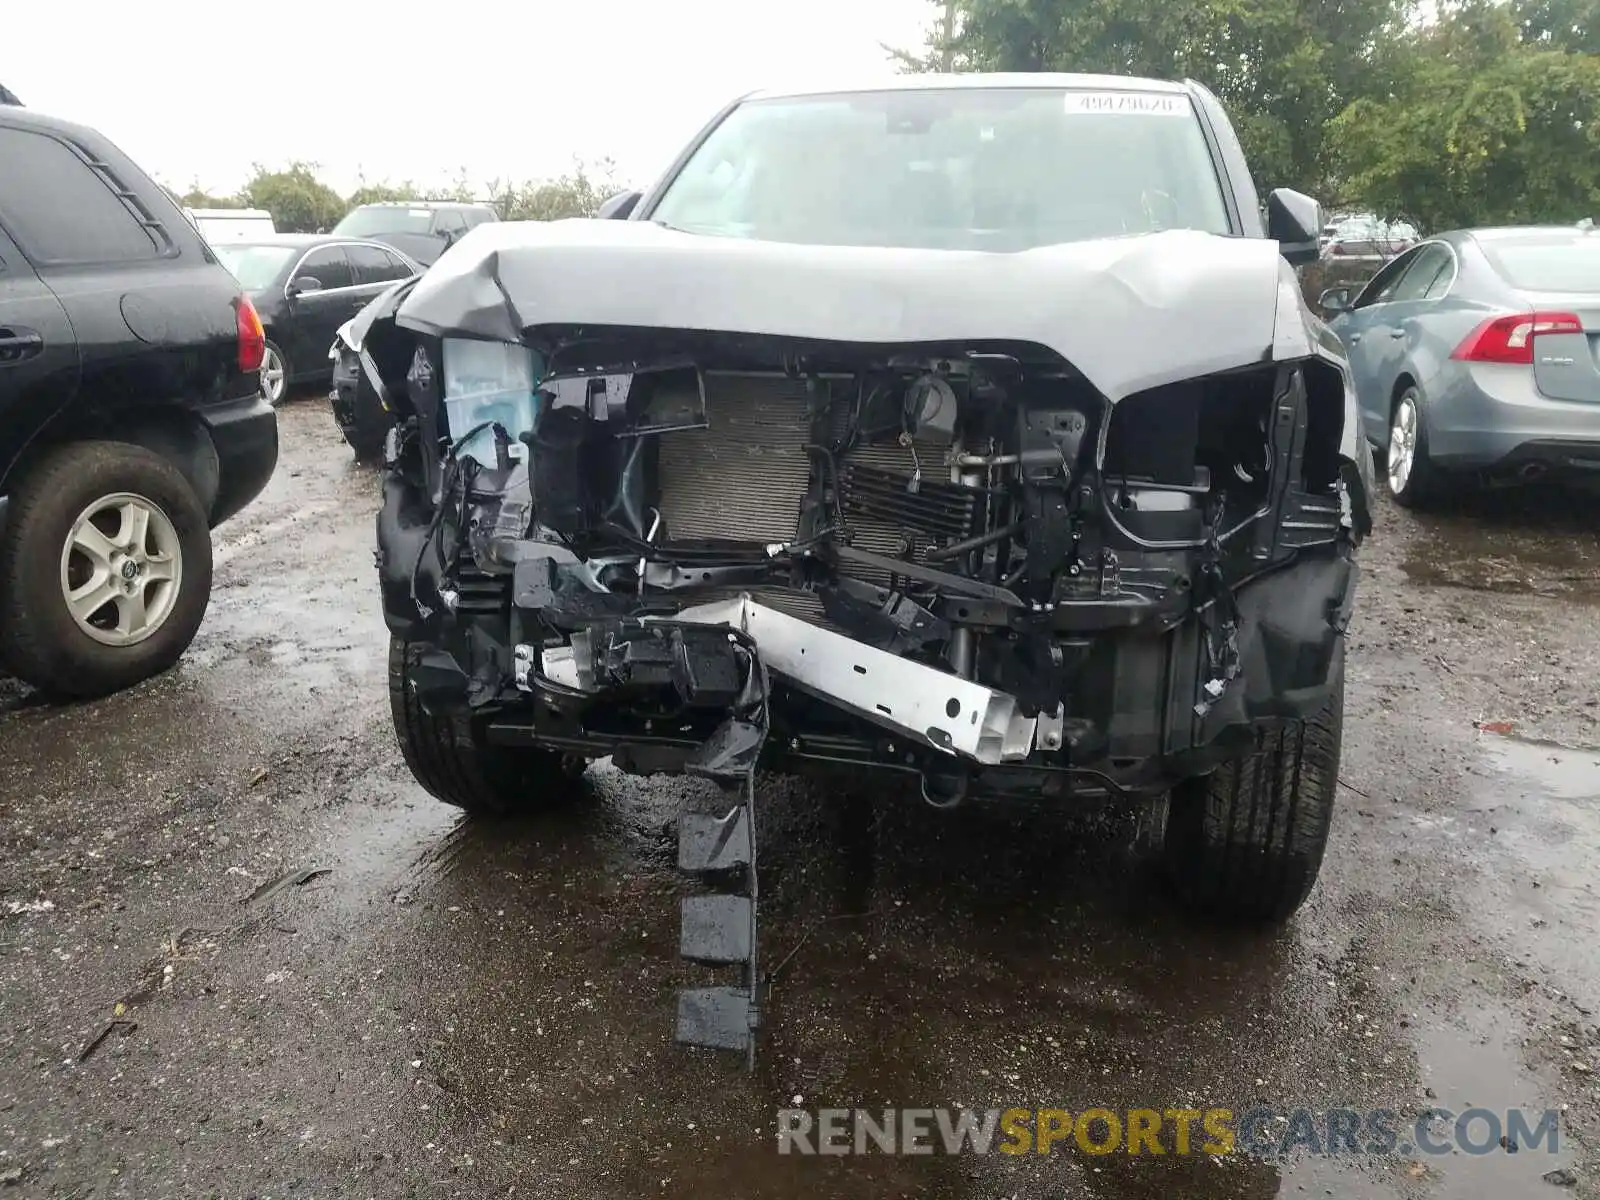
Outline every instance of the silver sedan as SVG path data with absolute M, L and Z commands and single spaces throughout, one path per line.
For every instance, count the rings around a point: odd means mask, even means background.
M 1514 227 L 1458 231 L 1430 237 L 1385 266 L 1363 287 L 1335 287 L 1319 300 L 1348 352 L 1367 438 L 1387 455 L 1387 483 L 1396 500 L 1411 506 L 1438 498 L 1458 478 L 1531 479 L 1550 474 L 1600 479 L 1600 231 L 1588 221 L 1576 226 Z

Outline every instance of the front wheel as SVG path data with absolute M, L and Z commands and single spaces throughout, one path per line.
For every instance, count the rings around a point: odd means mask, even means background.
M 1252 750 L 1205 776 L 1185 781 L 1172 791 L 1162 851 L 1167 870 L 1182 898 L 1205 912 L 1226 918 L 1263 923 L 1284 921 L 1300 907 L 1316 883 L 1330 830 L 1341 756 L 1344 686 L 1342 643 L 1332 666 L 1329 698 L 1313 717 L 1262 733 Z
M 473 814 L 507 815 L 550 807 L 572 793 L 573 779 L 561 756 L 555 752 L 490 745 L 480 724 L 467 712 L 433 715 L 424 708 L 412 684 L 411 675 L 419 646 L 391 637 L 388 664 L 391 715 L 404 760 L 419 784 L 437 799 Z
M 18 677 L 48 693 L 81 699 L 116 692 L 172 667 L 191 643 L 208 607 L 212 570 L 212 550 L 206 513 L 185 477 L 165 459 L 141 447 L 116 442 L 84 442 L 55 449 L 23 474 L 13 492 L 11 525 L 0 547 L 0 656 Z

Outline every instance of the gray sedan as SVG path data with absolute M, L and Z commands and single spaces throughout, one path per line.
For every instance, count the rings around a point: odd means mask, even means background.
M 1580 226 L 1514 227 L 1450 232 L 1427 239 L 1385 266 L 1363 287 L 1332 287 L 1319 302 L 1348 350 L 1367 438 L 1387 454 L 1387 480 L 1393 496 L 1405 505 L 1421 504 L 1445 491 L 1453 477 L 1473 475 L 1495 479 L 1531 479 L 1551 473 L 1600 479 L 1600 233 L 1587 222 Z

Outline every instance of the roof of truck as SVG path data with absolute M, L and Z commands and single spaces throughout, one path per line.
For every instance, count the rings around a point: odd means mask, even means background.
M 356 207 L 363 208 L 412 208 L 435 209 L 466 208 L 493 208 L 492 204 L 486 201 L 432 200 L 386 200 L 365 203 Z
M 1092 89 L 1108 91 L 1136 91 L 1181 94 L 1190 90 L 1187 83 L 1142 77 L 1092 74 L 1030 72 L 1026 73 L 982 73 L 879 75 L 843 84 L 763 88 L 749 94 L 745 99 L 762 99 L 851 93 L 945 89 Z

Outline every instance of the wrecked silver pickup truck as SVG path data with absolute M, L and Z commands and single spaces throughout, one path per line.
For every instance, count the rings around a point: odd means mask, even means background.
M 937 808 L 998 795 L 1058 804 L 1108 796 L 1166 806 L 1164 856 L 1189 903 L 1228 916 L 1274 921 L 1294 912 L 1314 884 L 1328 831 L 1340 752 L 1344 648 L 1372 474 L 1340 345 L 1303 303 L 1291 263 L 1316 258 L 1319 210 L 1306 196 L 1279 190 L 1260 208 L 1234 133 L 1214 96 L 1193 83 L 1047 75 L 902 78 L 876 90 L 747 96 L 721 113 L 650 192 L 616 198 L 604 219 L 486 225 L 366 310 L 343 345 L 394 417 L 377 539 L 395 722 L 408 764 L 433 795 L 472 811 L 534 808 L 557 794 L 572 764 L 604 756 L 628 772 L 694 772 L 730 787 L 727 816 L 684 815 L 679 865 L 734 889 L 685 901 L 682 952 L 693 961 L 742 967 L 742 984 L 681 994 L 681 1040 L 749 1050 L 761 1000 L 755 931 L 755 769 L 846 769 L 858 779 L 906 778 Z

